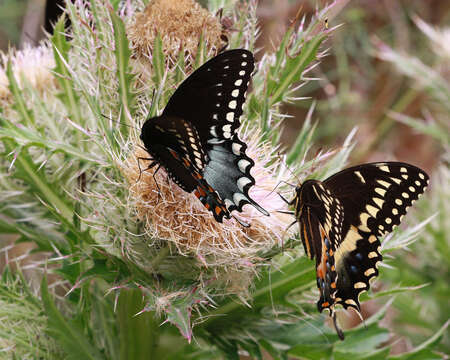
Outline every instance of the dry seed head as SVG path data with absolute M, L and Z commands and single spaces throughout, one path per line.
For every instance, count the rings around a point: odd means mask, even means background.
M 134 55 L 139 59 L 147 62 L 151 57 L 152 48 L 158 32 L 162 40 L 164 54 L 174 63 L 178 57 L 179 52 L 183 47 L 185 54 L 195 57 L 202 33 L 209 50 L 211 50 L 215 53 L 226 44 L 221 39 L 222 31 L 222 27 L 219 20 L 193 0 L 152 0 L 142 13 L 137 14 L 134 22 L 128 28 L 128 35 Z
M 279 180 L 279 167 L 276 163 L 268 166 L 272 159 L 271 147 L 258 144 L 258 133 L 246 139 L 248 146 L 247 154 L 256 162 L 251 172 L 257 184 L 250 189 L 250 196 L 259 204 L 271 213 L 270 217 L 265 216 L 249 205 L 245 205 L 242 213 L 234 213 L 252 226 L 244 228 L 233 219 L 224 219 L 223 223 L 218 223 L 212 215 L 192 193 L 187 193 L 167 178 L 166 172 L 161 168 L 155 176 L 159 189 L 153 177 L 154 169 L 143 172 L 138 182 L 140 172 L 137 163 L 137 157 L 149 157 L 145 150 L 138 147 L 124 165 L 122 169 L 130 185 L 131 205 L 135 207 L 139 218 L 145 222 L 147 234 L 153 239 L 162 239 L 172 242 L 182 254 L 195 254 L 204 265 L 232 266 L 236 268 L 249 267 L 259 260 L 256 256 L 256 252 L 266 250 L 283 241 L 282 237 L 293 217 L 279 213 L 275 210 L 286 210 L 286 206 L 274 190 Z M 141 160 L 141 169 L 147 165 Z

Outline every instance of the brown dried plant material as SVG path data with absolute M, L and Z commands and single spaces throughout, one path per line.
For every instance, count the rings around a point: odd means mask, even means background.
M 265 216 L 249 205 L 244 206 L 244 212 L 234 214 L 252 225 L 248 228 L 244 228 L 234 219 L 224 219 L 224 223 L 218 223 L 211 214 L 194 195 L 186 192 L 180 188 L 168 178 L 162 167 L 155 176 L 160 192 L 153 177 L 155 168 L 142 173 L 140 180 L 137 157 L 148 157 L 147 153 L 137 146 L 135 151 L 124 166 L 123 171 L 130 185 L 130 199 L 137 212 L 139 218 L 145 222 L 147 233 L 150 238 L 169 241 L 175 244 L 179 252 L 183 254 L 195 254 L 204 265 L 231 265 L 235 267 L 252 267 L 254 263 L 259 261 L 257 255 L 258 251 L 269 249 L 276 244 L 280 244 L 287 228 L 292 221 L 289 215 L 279 213 L 275 210 L 286 210 L 286 205 L 274 191 L 278 181 L 278 174 L 279 170 L 277 164 L 266 166 L 271 161 L 270 148 L 257 143 L 257 135 L 252 135 L 251 140 L 247 139 L 248 149 L 246 153 L 255 160 L 255 165 L 252 169 L 252 174 L 255 178 L 257 184 L 250 189 L 250 196 L 271 214 L 270 218 Z M 141 160 L 141 168 L 145 169 L 146 164 Z
M 164 54 L 174 63 L 178 57 L 180 50 L 184 49 L 186 55 L 195 56 L 202 33 L 207 45 L 208 49 L 215 53 L 226 44 L 221 40 L 222 30 L 222 26 L 218 18 L 215 17 L 193 0 L 152 0 L 142 13 L 137 14 L 134 23 L 128 27 L 128 36 L 135 56 L 141 60 L 150 59 L 153 45 L 158 32 L 162 40 Z

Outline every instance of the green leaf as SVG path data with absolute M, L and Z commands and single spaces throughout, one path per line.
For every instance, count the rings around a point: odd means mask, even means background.
M 159 88 L 163 82 L 164 78 L 165 68 L 165 56 L 163 50 L 163 45 L 162 40 L 158 32 L 155 38 L 152 51 L 153 76 L 152 77 L 156 87 Z
M 195 60 L 195 69 L 199 68 L 205 62 L 206 54 L 206 49 L 205 44 L 203 31 L 200 36 L 198 46 L 196 55 Z
M 342 359 L 357 358 L 365 356 L 373 352 L 378 350 L 381 345 L 389 339 L 389 331 L 385 329 L 379 328 L 377 324 L 373 324 L 365 329 L 363 328 L 353 332 L 347 333 L 344 341 L 337 343 L 334 347 L 334 354 L 336 359 Z
M 118 341 L 117 324 L 114 320 L 114 309 L 111 305 L 102 294 L 101 298 L 97 297 L 96 301 L 93 302 L 93 311 L 95 314 L 96 319 L 98 319 L 96 329 L 99 334 L 99 337 L 103 337 L 105 344 L 105 352 L 109 355 L 109 359 L 114 360 L 118 360 L 120 353 L 120 347 Z
M 178 57 L 175 72 L 175 82 L 176 84 L 180 84 L 183 79 L 185 78 L 185 70 L 186 72 L 185 65 L 185 61 L 184 48 L 181 48 Z
M 331 358 L 332 350 L 332 346 L 330 345 L 320 346 L 314 345 L 302 344 L 295 347 L 289 351 L 289 356 L 294 358 L 301 359 L 319 360 L 323 359 L 327 359 Z
M 448 146 L 450 143 L 450 128 L 444 124 L 440 124 L 439 122 L 435 122 L 431 123 L 422 119 L 414 118 L 407 115 L 392 111 L 388 112 L 388 116 L 409 126 L 421 133 L 428 135 L 432 137 L 443 144 Z
M 23 150 L 16 157 L 15 167 L 19 170 L 20 174 L 19 174 L 33 189 L 36 195 L 38 195 L 41 199 L 45 201 L 63 218 L 68 222 L 72 222 L 73 210 L 58 191 L 59 187 L 54 184 L 48 183 L 43 171 L 39 171 L 37 166 L 33 162 L 30 156 Z M 5 146 L 11 151 L 15 148 L 14 143 L 8 139 L 4 139 Z
M 442 359 L 442 356 L 437 356 L 432 353 L 432 349 L 435 345 L 439 343 L 450 323 L 450 320 L 447 320 L 445 324 L 429 339 L 413 349 L 413 350 L 407 353 L 389 357 L 389 359 L 407 360 L 411 360 Z
M 27 107 L 24 99 L 22 95 L 22 92 L 18 85 L 13 72 L 11 63 L 9 60 L 7 63 L 6 74 L 8 78 L 9 84 L 9 88 L 15 100 L 14 107 L 18 112 L 26 125 L 31 126 L 35 124 L 35 121 L 31 111 Z
M 255 290 L 252 294 L 253 301 L 250 308 L 243 304 L 239 303 L 233 299 L 219 305 L 216 310 L 209 312 L 209 317 L 200 324 L 199 327 L 206 328 L 210 331 L 216 333 L 235 327 L 240 327 L 246 323 L 249 319 L 258 318 L 262 309 L 267 306 L 271 307 L 275 304 L 290 305 L 285 299 L 289 292 L 295 289 L 299 291 L 310 288 L 314 284 L 315 278 L 315 271 L 313 263 L 305 257 L 301 257 L 290 263 L 284 266 L 278 271 L 274 271 L 270 269 L 263 272 L 255 284 Z
M 286 62 L 283 68 L 280 72 L 279 81 L 274 80 L 271 84 L 272 88 L 268 85 L 270 97 L 270 101 L 269 105 L 271 106 L 283 100 L 284 95 L 293 83 L 300 80 L 303 72 L 310 63 L 316 59 L 317 53 L 320 45 L 327 36 L 323 33 L 322 33 L 305 42 L 302 47 L 300 53 L 293 56 L 286 55 Z
M 421 289 L 430 285 L 430 283 L 426 284 L 424 284 L 416 286 L 406 286 L 393 288 L 385 291 L 380 291 L 375 293 L 370 297 L 372 298 L 376 298 L 394 295 L 400 293 L 408 292 L 409 291 L 413 291 Z
M 192 337 L 192 331 L 191 318 L 193 306 L 203 300 L 203 296 L 199 292 L 197 287 L 193 287 L 195 288 L 190 289 L 189 293 L 179 297 L 173 300 L 165 310 L 167 318 L 166 322 L 170 322 L 178 328 L 182 336 L 187 339 L 190 344 Z
M 315 103 L 313 103 L 310 108 L 307 116 L 303 124 L 302 128 L 298 134 L 294 144 L 288 154 L 285 162 L 289 165 L 295 161 L 299 161 L 307 152 L 311 145 L 312 139 L 317 123 L 312 125 L 311 122 L 312 113 L 315 107 Z
M 71 74 L 68 67 L 69 51 L 71 46 L 65 37 L 65 16 L 61 16 L 55 26 L 53 35 L 51 39 L 53 46 L 54 57 L 56 66 L 54 70 L 57 75 L 58 81 L 62 89 L 62 92 L 59 97 L 66 106 L 70 116 L 75 123 L 83 125 L 84 123 L 80 110 L 79 96 L 76 93 L 74 88 Z
M 285 34 L 275 55 L 275 63 L 272 67 L 271 65 L 269 75 L 267 82 L 267 93 L 273 93 L 278 79 L 283 70 L 283 64 L 287 55 L 287 53 L 291 36 L 292 37 L 293 29 L 291 25 L 288 30 Z
M 89 341 L 78 326 L 66 320 L 56 307 L 48 291 L 48 289 L 46 277 L 44 277 L 41 283 L 41 296 L 45 312 L 48 318 L 48 331 L 49 335 L 56 339 L 67 355 L 66 359 L 84 359 L 88 360 L 105 359 L 99 352 Z
M 256 342 L 247 339 L 244 341 L 240 342 L 241 347 L 248 352 L 249 356 L 253 359 L 262 360 L 263 358 L 260 348 Z
M 104 162 L 100 159 L 94 157 L 90 154 L 86 153 L 80 149 L 66 143 L 59 141 L 54 141 L 49 138 L 44 139 L 40 133 L 34 131 L 30 128 L 18 127 L 13 124 L 4 118 L 0 116 L 0 138 L 10 138 L 22 146 L 34 146 L 46 149 L 53 153 L 57 153 L 59 152 L 67 154 L 84 161 L 93 162 L 98 164 Z
M 120 295 L 118 300 L 117 315 L 120 344 L 120 359 L 126 360 L 139 359 L 149 359 L 149 354 L 153 353 L 159 342 L 160 331 L 159 320 L 154 312 L 143 312 L 145 305 L 141 290 L 137 289 L 126 289 L 124 288 L 120 290 Z
M 122 107 L 120 113 L 121 116 L 120 121 L 126 124 L 130 124 L 134 114 L 136 101 L 135 96 L 131 89 L 133 81 L 133 76 L 130 71 L 129 60 L 131 53 L 128 40 L 126 33 L 125 26 L 121 18 L 111 9 L 110 14 L 114 31 L 115 51 L 117 71 L 119 98 L 119 102 Z M 127 129 L 123 128 L 122 131 L 125 133 Z
M 260 346 L 265 350 L 275 359 L 280 359 L 287 360 L 288 358 L 285 351 L 283 351 L 279 349 L 273 344 L 269 340 L 263 339 L 262 338 L 259 342 Z

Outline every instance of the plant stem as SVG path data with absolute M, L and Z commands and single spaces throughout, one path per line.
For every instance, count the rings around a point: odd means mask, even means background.
M 155 316 L 155 312 L 145 312 L 138 314 L 142 310 L 145 305 L 142 293 L 139 289 L 122 289 L 120 293 L 117 312 L 117 316 L 119 325 L 120 341 L 120 360 L 145 360 L 154 358 L 159 341 L 160 328 L 158 319 Z

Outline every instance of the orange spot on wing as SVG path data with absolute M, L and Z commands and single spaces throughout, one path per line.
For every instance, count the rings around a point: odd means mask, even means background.
M 174 158 L 179 159 L 179 158 L 178 154 L 174 151 L 173 150 L 169 150 L 169 151 Z
M 324 279 L 325 275 L 323 271 L 323 267 L 319 265 L 316 270 L 317 274 L 318 277 L 322 279 Z
M 197 190 L 201 197 L 205 197 L 206 196 L 206 192 L 204 191 L 202 187 L 198 186 L 200 187 L 197 187 Z
M 335 289 L 336 287 L 336 283 L 334 282 L 332 283 L 331 284 L 331 288 Z
M 322 307 L 329 307 L 330 306 L 329 302 L 324 302 L 322 305 Z
M 210 209 L 210 205 L 207 203 L 204 204 L 205 208 L 209 210 Z
M 216 205 L 215 210 L 216 215 L 219 215 L 222 211 L 222 210 L 218 205 L 217 207 Z

